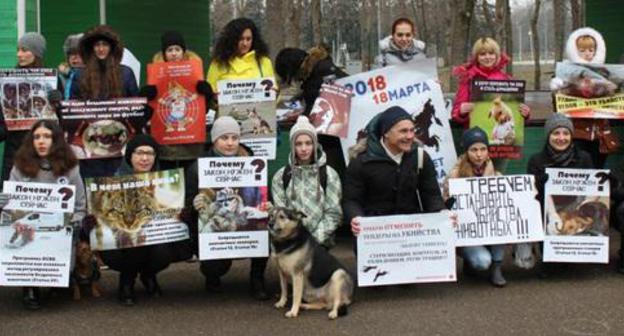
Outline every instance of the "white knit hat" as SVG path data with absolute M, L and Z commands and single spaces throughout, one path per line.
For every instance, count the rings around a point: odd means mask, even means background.
M 314 127 L 309 121 L 306 116 L 299 116 L 295 124 L 291 127 L 289 138 L 292 146 L 293 142 L 299 134 L 307 134 L 311 136 L 313 141 L 316 146 L 317 140 L 316 130 Z
M 211 138 L 212 142 L 214 142 L 223 135 L 228 134 L 235 134 L 240 136 L 241 132 L 240 127 L 238 123 L 235 119 L 230 116 L 222 116 L 217 119 L 214 123 L 211 130 Z

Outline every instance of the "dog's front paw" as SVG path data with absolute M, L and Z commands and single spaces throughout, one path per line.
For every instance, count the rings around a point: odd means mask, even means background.
M 328 318 L 332 320 L 337 318 L 338 316 L 338 312 L 337 310 L 333 310 L 328 313 Z
M 298 315 L 298 311 L 292 310 L 291 308 L 291 310 L 285 313 L 285 317 L 290 318 L 296 318 Z
M 274 304 L 274 307 L 278 309 L 284 308 L 287 302 L 287 299 L 283 298 L 282 298 Z

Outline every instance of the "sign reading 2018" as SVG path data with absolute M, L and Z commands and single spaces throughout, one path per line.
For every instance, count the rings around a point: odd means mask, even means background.
M 385 75 L 376 75 L 378 76 L 370 77 L 367 81 L 361 80 L 357 81 L 354 83 L 348 83 L 344 85 L 357 95 L 363 95 L 367 94 L 369 90 L 372 94 L 372 98 L 375 104 L 381 104 L 409 97 L 413 93 L 419 94 L 422 92 L 430 91 L 429 85 L 424 81 L 397 88 L 387 90 L 387 83 Z

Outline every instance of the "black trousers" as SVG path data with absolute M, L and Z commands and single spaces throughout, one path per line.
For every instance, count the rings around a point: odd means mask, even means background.
M 207 260 L 201 261 L 200 266 L 200 270 L 203 275 L 207 278 L 218 278 L 224 275 L 228 272 L 231 267 L 232 263 L 232 259 L 219 259 L 217 260 Z M 255 280 L 260 280 L 264 279 L 264 272 L 266 268 L 268 262 L 268 258 L 251 258 L 250 279 Z
M 148 245 L 147 246 L 116 250 L 102 251 L 100 254 L 104 263 L 114 270 L 120 272 L 120 276 L 122 281 L 127 283 L 133 281 L 139 273 L 146 276 L 154 276 L 161 271 L 167 268 L 172 261 L 173 257 L 170 248 L 167 244 Z

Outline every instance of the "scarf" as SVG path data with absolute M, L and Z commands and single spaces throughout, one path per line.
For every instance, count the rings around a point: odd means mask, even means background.
M 545 150 L 549 163 L 547 163 L 547 166 L 558 167 L 565 167 L 569 166 L 574 159 L 576 152 L 576 150 L 572 142 L 569 147 L 563 151 L 556 151 L 548 142 L 545 147 Z

